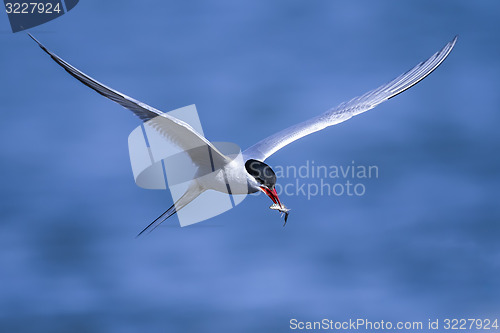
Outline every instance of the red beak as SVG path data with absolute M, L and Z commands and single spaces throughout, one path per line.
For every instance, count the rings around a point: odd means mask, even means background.
M 282 207 L 282 205 L 279 199 L 275 188 L 274 188 L 271 190 L 263 186 L 260 186 L 260 188 L 264 193 L 268 195 L 275 204 L 279 204 L 280 207 Z

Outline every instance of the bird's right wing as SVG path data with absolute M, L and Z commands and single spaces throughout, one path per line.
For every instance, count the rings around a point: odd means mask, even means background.
M 354 116 L 369 110 L 381 103 L 403 92 L 416 84 L 422 80 L 435 70 L 446 58 L 453 48 L 457 40 L 457 36 L 440 50 L 425 61 L 420 63 L 410 70 L 391 81 L 377 88 L 327 111 L 320 115 L 285 129 L 270 136 L 258 142 L 244 151 L 245 157 L 263 161 L 278 150 L 296 140 L 315 132 L 347 120 Z
M 193 162 L 198 165 L 223 165 L 230 160 L 223 154 L 208 140 L 185 122 L 160 111 L 155 108 L 134 99 L 111 88 L 101 83 L 84 73 L 65 61 L 49 50 L 30 34 L 28 34 L 39 46 L 44 51 L 58 64 L 72 76 L 98 93 L 104 96 L 130 110 L 142 120 L 150 125 L 166 138 L 187 152 Z

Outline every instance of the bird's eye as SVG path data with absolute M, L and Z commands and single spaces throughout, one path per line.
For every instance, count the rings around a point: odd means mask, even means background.
M 271 167 L 264 163 L 256 160 L 251 159 L 245 162 L 245 167 L 248 173 L 254 177 L 258 182 L 271 189 L 273 189 L 276 182 L 276 176 L 274 172 Z

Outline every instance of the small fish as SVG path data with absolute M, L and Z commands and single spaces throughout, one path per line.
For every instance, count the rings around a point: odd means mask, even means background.
M 287 222 L 288 217 L 290 209 L 286 208 L 284 205 L 274 204 L 269 207 L 269 208 L 273 210 L 277 210 L 282 213 L 282 217 L 284 214 L 284 222 L 283 226 L 285 226 Z

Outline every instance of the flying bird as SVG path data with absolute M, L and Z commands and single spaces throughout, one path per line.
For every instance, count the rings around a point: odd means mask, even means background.
M 151 231 L 178 211 L 187 205 L 205 191 L 212 190 L 230 194 L 246 194 L 262 191 L 274 202 L 270 208 L 282 212 L 286 222 L 290 211 L 281 203 L 275 188 L 276 176 L 271 167 L 263 162 L 269 157 L 282 148 L 296 140 L 330 126 L 338 124 L 369 110 L 412 87 L 430 74 L 445 60 L 452 50 L 457 40 L 457 36 L 429 58 L 387 83 L 360 96 L 343 103 L 315 117 L 280 131 L 258 142 L 244 151 L 241 160 L 224 155 L 208 140 L 185 122 L 146 104 L 136 100 L 101 83 L 74 67 L 49 50 L 30 34 L 28 35 L 58 64 L 72 76 L 98 93 L 130 110 L 144 122 L 148 122 L 161 134 L 186 152 L 197 169 L 195 177 L 184 194 L 168 209 L 138 234 L 140 235 L 146 231 Z M 207 147 L 210 158 L 208 158 L 205 150 L 198 147 Z

